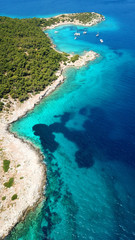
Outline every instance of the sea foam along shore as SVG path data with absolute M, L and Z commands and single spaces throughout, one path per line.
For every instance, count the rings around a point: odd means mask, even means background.
M 12 105 L 9 112 L 3 111 L 0 115 L 0 134 L 1 132 L 0 141 L 1 155 L 0 168 L 1 176 L 0 183 L 0 187 L 2 195 L 0 201 L 0 238 L 4 238 L 19 221 L 23 219 L 24 216 L 29 209 L 33 209 L 43 198 L 43 193 L 46 180 L 46 171 L 45 164 L 42 163 L 43 156 L 41 155 L 40 151 L 33 147 L 32 148 L 32 144 L 20 139 L 14 134 L 9 131 L 10 124 L 22 117 L 29 111 L 34 108 L 34 106 L 40 102 L 42 98 L 48 95 L 53 91 L 64 81 L 63 72 L 67 67 L 75 67 L 79 68 L 85 65 L 87 62 L 92 61 L 99 55 L 93 51 L 89 51 L 82 56 L 80 56 L 78 60 L 73 63 L 73 62 L 68 61 L 67 64 L 61 63 L 59 71 L 56 72 L 57 80 L 55 81 L 43 91 L 36 95 L 31 97 L 23 103 L 16 102 L 11 99 Z M 3 171 L 3 163 L 2 159 L 6 159 L 10 160 L 10 168 L 7 173 Z M 14 182 L 13 187 L 7 188 L 3 185 L 11 178 L 14 178 Z M 14 194 L 17 194 L 17 199 L 13 201 L 11 199 Z M 69 55 L 69 61 L 73 55 Z M 2 201 L 2 197 L 6 197 L 7 198 Z

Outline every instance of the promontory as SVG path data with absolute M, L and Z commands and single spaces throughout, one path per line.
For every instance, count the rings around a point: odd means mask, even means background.
M 22 220 L 28 211 L 35 208 L 45 197 L 43 193 L 46 181 L 46 167 L 43 161 L 42 153 L 30 143 L 18 137 L 10 131 L 10 125 L 26 114 L 30 110 L 34 108 L 34 106 L 40 102 L 42 98 L 49 94 L 59 85 L 63 82 L 64 78 L 62 74 L 65 67 L 80 67 L 93 60 L 99 55 L 92 51 L 86 52 L 83 56 L 69 54 L 57 51 L 48 36 L 44 31 L 47 29 L 54 28 L 63 24 L 70 24 L 81 25 L 89 27 L 105 20 L 104 16 L 95 12 L 90 13 L 85 13 L 63 14 L 50 18 L 14 19 L 7 17 L 0 17 L 0 194 L 0 239 L 4 238 L 18 222 Z

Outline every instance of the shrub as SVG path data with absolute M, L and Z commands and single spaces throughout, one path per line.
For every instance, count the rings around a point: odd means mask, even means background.
M 2 200 L 5 200 L 6 198 L 6 196 L 4 196 L 3 195 Z
M 4 186 L 8 188 L 11 188 L 9 187 L 13 186 L 14 180 L 14 178 L 10 178 L 9 181 L 4 183 Z
M 10 108 L 11 106 L 10 102 L 9 104 L 8 102 L 6 105 L 7 108 Z
M 10 162 L 9 160 L 3 160 L 3 168 L 4 172 L 7 172 L 9 168 Z
M 16 200 L 17 198 L 17 194 L 14 194 L 11 199 L 12 200 Z
M 4 104 L 4 103 L 0 101 L 0 111 L 2 111 Z
M 78 54 L 74 55 L 71 59 L 71 60 L 73 63 L 79 59 L 79 55 Z

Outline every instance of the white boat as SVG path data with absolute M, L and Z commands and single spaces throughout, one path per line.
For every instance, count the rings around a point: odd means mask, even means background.
M 54 32 L 55 34 L 59 32 L 57 31 Z
M 73 38 L 76 40 L 77 38 L 78 37 Z
M 83 34 L 87 34 L 86 30 L 85 32 L 84 30 Z
M 100 39 L 100 42 L 103 43 L 103 39 Z
M 99 33 L 97 33 L 96 36 L 97 38 L 99 35 Z
M 80 33 L 76 33 L 78 32 L 74 33 L 75 36 L 80 36 Z

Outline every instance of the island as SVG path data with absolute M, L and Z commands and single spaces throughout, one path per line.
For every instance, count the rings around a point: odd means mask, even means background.
M 7 17 L 0 17 L 0 177 L 0 188 L 1 192 L 0 201 L 0 240 L 7 236 L 14 226 L 25 217 L 28 212 L 33 209 L 41 202 L 45 199 L 44 192 L 46 181 L 46 167 L 43 161 L 43 156 L 39 149 L 35 148 L 30 142 L 20 138 L 15 134 L 10 131 L 10 125 L 26 114 L 38 104 L 42 99 L 53 91 L 64 81 L 63 72 L 67 67 L 74 67 L 79 68 L 98 57 L 98 54 L 92 51 L 86 52 L 83 56 L 69 54 L 57 51 L 55 47 L 48 36 L 44 31 L 58 26 L 64 24 L 70 24 L 81 25 L 89 27 L 105 20 L 104 16 L 100 14 L 91 12 L 93 13 L 84 13 L 64 14 L 49 18 L 15 19 Z

